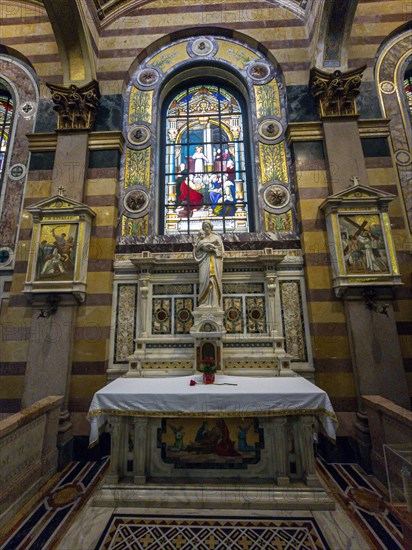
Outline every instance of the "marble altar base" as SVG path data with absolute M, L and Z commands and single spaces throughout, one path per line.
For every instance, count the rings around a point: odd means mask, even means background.
M 131 483 L 123 483 L 115 484 L 105 483 L 93 498 L 92 506 L 101 507 L 111 507 L 115 506 L 130 507 L 141 507 L 145 509 L 176 508 L 183 510 L 189 507 L 196 509 L 206 509 L 210 508 L 229 511 L 238 510 L 335 510 L 335 501 L 317 479 L 317 487 L 308 487 L 303 483 L 295 483 L 283 488 L 273 484 L 255 484 L 233 481 L 229 484 L 215 483 L 182 484 L 178 483 L 148 483 L 143 486 L 138 486 Z

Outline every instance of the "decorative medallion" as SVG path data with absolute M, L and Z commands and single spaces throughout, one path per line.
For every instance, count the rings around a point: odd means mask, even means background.
M 36 110 L 36 106 L 34 103 L 30 102 L 26 102 L 20 107 L 20 112 L 23 117 L 27 119 L 32 118 L 35 114 Z
M 411 163 L 411 158 L 410 153 L 406 150 L 400 149 L 395 153 L 395 157 L 397 164 L 404 166 L 405 166 Z
M 14 255 L 13 251 L 11 248 L 7 247 L 1 247 L 0 250 L 0 269 L 9 266 L 12 262 Z
M 19 164 L 15 164 L 10 168 L 9 173 L 9 179 L 16 181 L 20 180 L 25 177 L 26 173 L 26 166 L 23 164 L 17 163 Z
M 260 61 L 255 61 L 250 64 L 247 69 L 247 73 L 250 78 L 257 84 L 262 84 L 267 83 L 271 79 L 272 75 L 272 66 L 268 63 L 262 60 L 258 60 Z
M 264 188 L 263 195 L 263 199 L 265 204 L 265 208 L 270 211 L 276 213 L 280 213 L 284 211 L 289 208 L 290 198 L 290 194 L 287 188 L 282 185 L 278 184 L 272 184 Z
M 191 311 L 187 308 L 180 309 L 177 315 L 178 319 L 183 323 L 187 323 L 191 319 L 192 315 Z
M 283 138 L 283 127 L 279 120 L 272 118 L 268 118 L 262 121 L 261 121 L 258 127 L 258 131 L 260 138 L 260 140 L 266 143 L 275 143 Z
M 129 217 L 139 217 L 147 209 L 149 201 L 149 197 L 145 191 L 141 189 L 131 189 L 124 197 L 124 207 L 127 212 Z
M 140 88 L 148 90 L 149 89 L 153 89 L 159 80 L 160 78 L 160 74 L 155 68 L 151 67 L 146 67 L 137 72 L 136 77 L 136 85 Z
M 200 37 L 195 39 L 188 44 L 187 48 L 187 52 L 189 56 L 194 57 L 205 57 L 211 55 L 215 55 L 217 51 L 217 46 L 216 42 L 209 38 Z
M 379 86 L 383 94 L 391 94 L 395 92 L 395 86 L 393 82 L 389 81 L 382 81 Z
M 127 138 L 132 148 L 141 149 L 148 147 L 150 145 L 151 135 L 151 131 L 149 127 L 145 125 L 141 124 L 136 124 L 131 126 L 127 134 Z

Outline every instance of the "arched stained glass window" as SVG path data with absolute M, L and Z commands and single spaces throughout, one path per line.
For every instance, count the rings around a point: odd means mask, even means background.
M 410 114 L 412 115 L 412 63 L 410 63 L 406 70 L 404 77 L 404 87 L 406 96 L 407 104 L 408 105 Z
M 0 184 L 3 180 L 3 175 L 6 165 L 7 151 L 10 139 L 10 133 L 12 124 L 13 110 L 13 103 L 11 95 L 8 91 L 0 86 Z
M 250 217 L 248 199 L 248 175 L 246 170 L 244 109 L 240 100 L 226 88 L 210 83 L 185 87 L 166 102 L 164 133 L 165 148 L 164 163 L 165 192 L 164 201 L 164 234 L 188 234 L 199 231 L 203 222 L 207 220 L 212 221 L 215 231 L 227 233 L 250 231 Z

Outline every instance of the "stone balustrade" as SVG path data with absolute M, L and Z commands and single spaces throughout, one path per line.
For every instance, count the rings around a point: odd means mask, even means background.
M 384 455 L 384 445 L 389 445 L 393 444 L 402 445 L 408 445 L 412 440 L 412 411 L 406 409 L 397 405 L 391 401 L 380 396 L 374 395 L 361 397 L 367 413 L 372 446 L 371 459 L 373 472 L 376 477 L 386 484 L 387 480 Z
M 0 422 L 0 521 L 4 525 L 26 501 L 30 499 L 39 489 L 57 470 L 58 451 L 56 445 L 60 406 L 63 401 L 63 397 L 50 396 L 38 401 L 28 408 L 8 417 Z

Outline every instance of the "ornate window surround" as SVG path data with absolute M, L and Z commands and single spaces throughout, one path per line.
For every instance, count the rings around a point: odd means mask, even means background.
M 118 245 L 131 245 L 150 241 L 156 236 L 156 242 L 165 241 L 171 236 L 163 235 L 159 220 L 161 160 L 160 142 L 161 114 L 163 102 L 173 88 L 180 84 L 201 77 L 227 82 L 238 90 L 248 104 L 247 116 L 250 130 L 251 170 L 254 189 L 250 201 L 254 205 L 255 233 L 271 233 L 271 240 L 296 239 L 297 230 L 294 212 L 290 154 L 284 135 L 287 119 L 285 85 L 278 65 L 274 59 L 240 41 L 214 35 L 180 39 L 163 47 L 151 54 L 136 68 L 126 89 L 123 127 L 126 140 L 126 148 L 122 159 L 120 201 L 121 220 L 118 241 Z M 180 242 L 191 242 L 191 236 L 172 236 Z M 138 206 L 134 212 L 129 207 L 130 203 Z M 132 201 L 128 200 L 132 193 L 136 194 Z
M 27 64 L 9 54 L 0 54 L 1 79 L 12 95 L 14 110 L 6 161 L 3 176 L 0 200 L 0 231 L 2 238 L 0 245 L 0 251 L 9 258 L 0 264 L 0 272 L 5 270 L 9 271 L 14 268 L 16 244 L 18 240 L 18 230 L 20 226 L 21 208 L 29 167 L 29 149 L 26 135 L 33 132 L 39 99 L 39 84 L 33 69 Z M 15 207 L 20 204 L 20 208 Z

